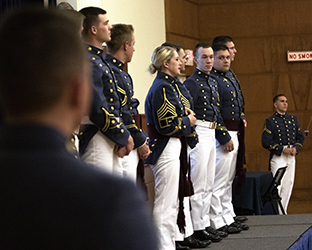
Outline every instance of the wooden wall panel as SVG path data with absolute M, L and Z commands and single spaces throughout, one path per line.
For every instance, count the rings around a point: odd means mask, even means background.
M 265 1 L 253 1 L 240 4 L 218 4 L 204 5 L 199 8 L 199 30 L 200 38 L 214 37 L 214 36 L 227 34 L 233 37 L 255 37 L 266 36 L 270 34 L 269 4 Z
M 262 112 L 266 111 L 271 113 L 273 109 L 272 102 L 267 101 L 273 99 L 273 95 L 272 94 L 273 90 L 273 86 L 275 78 L 270 74 L 266 74 L 260 75 L 240 75 L 239 78 L 246 105 L 245 106 L 245 113 Z
M 267 150 L 263 149 L 259 151 L 252 151 L 248 150 L 246 153 L 246 167 L 248 172 L 255 172 L 264 171 L 268 171 L 269 157 L 269 153 Z
M 187 1 L 181 0 L 171 0 L 169 1 L 165 1 L 165 9 L 166 29 L 166 33 L 170 33 L 182 35 L 185 37 L 195 38 L 199 37 L 198 27 L 197 10 L 197 5 L 193 3 Z
M 311 151 L 306 150 L 302 150 L 296 158 L 296 165 L 295 188 L 311 188 L 311 184 L 312 168 L 310 167 L 305 167 L 307 166 L 311 166 L 312 158 L 312 156 Z
M 199 0 L 186 0 L 186 1 L 197 4 L 201 1 Z
M 273 96 L 275 96 L 277 94 L 285 94 L 288 100 L 288 111 L 295 111 L 296 109 L 295 105 L 295 101 L 292 94 L 292 91 L 289 79 L 289 75 L 285 73 L 283 74 L 281 74 L 277 75 L 276 79 L 277 83 L 277 90 L 274 94 Z M 271 102 L 272 104 L 272 101 Z
M 297 73 L 295 74 L 290 74 L 290 83 L 292 94 L 292 96 L 294 100 L 295 106 L 295 110 L 302 111 L 307 109 L 308 100 L 310 87 L 311 78 L 311 74 L 309 73 Z
M 168 42 L 172 42 L 180 44 L 182 46 L 186 49 L 191 49 L 193 50 L 196 45 L 197 44 L 199 40 L 195 38 L 191 38 L 185 37 L 181 35 L 171 34 L 172 33 L 167 33 L 166 36 L 166 41 Z
M 246 132 L 246 158 L 248 171 L 266 171 L 268 167 L 269 152 L 261 147 L 261 135 L 265 119 L 272 115 L 274 111 L 272 101 L 273 96 L 279 93 L 283 93 L 287 96 L 289 104 L 289 113 L 297 116 L 302 130 L 306 129 L 309 123 L 312 112 L 312 62 L 287 62 L 287 51 L 312 51 L 312 20 L 310 16 L 312 12 L 312 0 L 306 0 L 196 0 L 165 0 L 166 10 L 170 9 L 171 13 L 166 13 L 166 18 L 170 18 L 167 33 L 167 39 L 172 39 L 184 46 L 199 41 L 212 42 L 213 37 L 220 35 L 228 35 L 232 37 L 238 50 L 235 60 L 231 66 L 240 81 L 246 104 L 245 109 L 248 125 Z M 310 127 L 311 133 L 306 139 L 303 149 L 296 158 L 297 162 L 295 188 L 312 188 L 311 176 L 312 172 L 311 164 L 312 160 L 312 127 Z M 192 12 L 192 20 L 182 22 L 177 17 L 182 15 L 187 19 L 191 17 L 188 12 Z M 198 27 L 193 25 L 197 22 Z
M 269 45 L 271 49 L 268 55 L 272 57 L 271 72 L 302 72 L 306 71 L 311 72 L 312 70 L 312 66 L 311 62 L 287 62 L 287 51 L 307 51 L 312 50 L 312 33 L 307 35 L 305 34 L 299 35 L 295 34 L 291 36 L 287 35 L 279 36 L 274 36 L 270 37 L 270 43 Z M 312 21 L 311 24 L 312 27 Z M 312 1 L 311 4 L 312 6 Z
M 196 45 L 199 41 L 197 39 L 187 38 L 189 37 L 184 37 L 181 35 L 179 35 L 168 33 L 166 35 L 166 41 L 176 43 L 180 45 L 185 49 L 189 49 L 193 50 Z M 187 76 L 189 76 L 193 73 L 196 66 L 195 62 L 194 64 L 193 62 L 193 66 L 186 66 L 186 68 L 184 72 L 181 73 L 184 74 Z
M 312 77 L 310 77 L 310 83 L 309 94 L 307 102 L 307 110 L 312 110 Z
M 254 2 L 259 0 L 197 0 L 197 3 L 198 3 L 200 7 L 201 6 L 215 4 L 223 5 L 227 4 L 231 5 L 229 4 L 237 4 L 241 2 L 243 3 L 246 2 Z M 196 0 L 192 0 L 192 1 L 196 1 Z
M 229 35 L 233 38 L 237 52 L 235 59 L 231 66 L 235 73 L 240 75 L 243 74 L 256 74 L 265 72 L 270 73 L 272 72 L 272 59 L 271 39 L 266 37 L 260 38 L 254 38 L 250 37 L 246 38 L 237 38 L 231 35 L 229 30 L 229 32 L 220 32 L 215 34 L 215 36 L 200 38 L 200 41 L 204 41 L 212 45 L 213 37 L 220 35 Z M 286 60 L 286 55 L 284 52 L 284 56 Z
M 312 33 L 311 17 L 312 9 L 312 5 L 310 0 L 301 0 L 291 1 L 269 1 L 269 7 L 268 12 L 270 23 L 270 33 L 272 36 L 285 35 L 289 34 L 289 35 L 293 36 L 297 34 L 307 34 Z
M 236 38 L 238 39 L 233 38 L 237 49 L 237 53 L 235 57 L 235 61 L 232 63 L 232 67 L 235 71 L 235 73 L 240 75 L 243 74 L 257 74 L 266 72 L 271 73 L 272 60 L 270 43 L 270 39 L 265 37 L 261 38 Z
M 262 150 L 261 137 L 263 129 L 263 126 L 266 118 L 270 117 L 273 113 L 273 111 L 271 112 L 267 112 L 259 113 L 255 114 L 255 113 L 246 114 L 246 118 L 248 123 L 248 125 L 245 131 L 245 139 L 246 137 L 245 143 L 247 151 L 255 151 L 259 150 L 260 151 Z M 249 162 L 247 162 L 247 165 L 253 165 L 253 161 Z

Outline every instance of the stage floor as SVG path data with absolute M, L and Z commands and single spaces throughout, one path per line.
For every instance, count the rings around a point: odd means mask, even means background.
M 250 229 L 237 234 L 232 234 L 218 243 L 213 243 L 205 249 L 222 250 L 286 250 L 295 242 L 299 239 L 302 234 L 312 226 L 312 214 L 293 214 L 291 215 L 271 215 L 247 216 L 248 218 L 247 224 L 249 225 Z

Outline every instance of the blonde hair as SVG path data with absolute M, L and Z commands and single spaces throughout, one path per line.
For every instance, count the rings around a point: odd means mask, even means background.
M 154 51 L 151 59 L 152 63 L 149 65 L 148 70 L 151 74 L 161 71 L 162 66 L 164 61 L 170 61 L 172 57 L 173 57 L 176 50 L 174 48 L 167 46 L 158 46 Z

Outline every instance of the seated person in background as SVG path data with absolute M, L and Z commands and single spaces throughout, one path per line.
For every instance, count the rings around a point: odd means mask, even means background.
M 279 188 L 279 194 L 282 199 L 281 202 L 286 214 L 294 183 L 295 173 L 295 156 L 299 151 L 303 145 L 304 140 L 304 136 L 301 130 L 296 116 L 286 114 L 288 106 L 286 95 L 280 94 L 273 97 L 273 102 L 275 109 L 274 115 L 266 119 L 262 135 L 262 146 L 270 151 L 270 169 L 273 175 L 273 177 L 279 168 L 287 166 L 286 171 L 281 181 L 281 184 Z
M 89 109 L 91 93 L 91 69 L 77 30 L 77 24 L 63 12 L 38 8 L 17 11 L 6 17 L 0 25 L 0 98 L 4 108 L 4 124 L 0 130 L 0 249 L 129 249 L 136 250 L 157 249 L 157 239 L 152 220 L 144 205 L 143 197 L 132 182 L 118 178 L 99 169 L 81 162 L 66 150 L 65 141 Z M 21 55 L 25 57 L 17 62 Z M 23 42 L 19 42 L 22 36 Z

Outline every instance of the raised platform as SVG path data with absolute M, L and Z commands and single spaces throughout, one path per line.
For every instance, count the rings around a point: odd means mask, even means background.
M 292 215 L 271 215 L 247 216 L 248 218 L 247 224 L 249 225 L 250 229 L 237 234 L 230 235 L 218 243 L 213 243 L 205 249 L 222 250 L 229 250 L 227 249 L 236 250 L 285 250 L 292 246 L 300 237 L 304 233 L 312 226 L 312 214 L 294 214 Z

